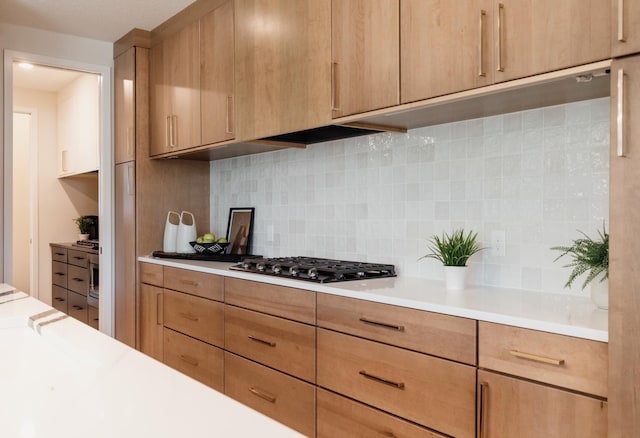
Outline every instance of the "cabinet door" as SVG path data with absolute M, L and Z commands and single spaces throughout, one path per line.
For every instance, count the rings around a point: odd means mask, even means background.
M 597 399 L 486 371 L 480 370 L 478 374 L 478 394 L 479 401 L 478 436 L 485 438 L 517 437 L 522 438 L 563 438 L 567 437 L 600 438 L 607 436 L 607 403 Z
M 234 53 L 233 2 L 229 1 L 201 18 L 200 24 L 201 74 L 201 94 L 202 144 L 208 144 L 233 139 L 234 108 L 233 104 L 234 94 Z
M 68 315 L 86 324 L 88 323 L 88 309 L 87 300 L 86 296 L 68 290 Z
M 610 58 L 611 49 L 610 38 L 610 0 L 497 0 L 494 5 L 494 32 L 495 46 L 494 63 L 496 82 L 500 82 Z
M 401 67 L 401 102 L 405 103 L 478 87 L 493 83 L 492 38 L 492 0 L 402 0 L 400 16 L 401 30 L 400 47 Z
M 640 251 L 640 238 L 637 233 L 640 216 L 640 55 L 615 61 L 612 66 L 611 113 L 610 205 L 609 329 L 609 399 L 616 408 L 611 410 L 609 436 L 614 437 L 634 436 L 640 428 L 640 415 L 636 402 L 640 387 L 637 371 L 640 367 L 640 345 L 633 334 L 640 332 L 640 320 L 638 316 L 640 309 L 640 275 L 640 260 L 637 255 Z M 623 158 L 617 153 L 622 152 Z
M 333 118 L 396 105 L 399 101 L 399 7 L 398 0 L 332 0 L 332 58 Z
M 149 155 L 152 156 L 168 152 L 170 152 L 170 141 L 169 137 L 170 119 L 170 111 L 168 95 L 168 87 L 167 80 L 164 69 L 164 42 L 160 42 L 151 48 L 149 52 L 149 79 L 150 83 L 149 94 L 150 137 Z
M 140 335 L 139 337 L 140 341 L 139 350 L 159 361 L 163 361 L 163 289 L 161 288 L 146 284 L 140 284 L 139 329 Z
M 326 125 L 331 121 L 330 99 L 331 15 L 331 0 L 235 0 L 235 54 L 236 140 L 249 140 Z
M 115 146 L 115 165 L 135 159 L 135 135 L 134 128 L 135 124 L 134 101 L 135 96 L 134 89 L 135 67 L 135 48 L 133 47 L 114 59 L 114 94 L 115 116 L 114 124 L 115 132 L 114 140 Z
M 612 7 L 611 19 L 612 25 L 612 56 L 617 57 L 629 54 L 640 52 L 640 3 L 636 0 L 610 0 Z

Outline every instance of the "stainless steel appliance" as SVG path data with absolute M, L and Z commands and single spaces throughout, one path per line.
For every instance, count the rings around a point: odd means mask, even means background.
M 329 259 L 305 257 L 291 257 L 269 258 L 257 257 L 253 258 L 246 258 L 240 263 L 229 268 L 235 270 L 309 281 L 320 283 L 324 283 L 390 277 L 396 277 L 394 265 L 360 262 L 333 260 Z
M 88 262 L 89 280 L 89 289 L 87 299 L 87 304 L 94 307 L 99 308 L 99 254 L 89 254 Z

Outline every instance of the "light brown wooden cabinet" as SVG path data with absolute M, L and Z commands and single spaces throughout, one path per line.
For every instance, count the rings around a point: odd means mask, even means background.
M 139 335 L 138 348 L 140 351 L 154 358 L 159 361 L 163 361 L 163 302 L 164 294 L 163 287 L 163 273 L 162 266 L 153 264 L 144 263 L 140 263 L 139 267 L 141 282 L 139 288 L 138 325 Z
M 640 3 L 635 0 L 611 0 L 611 25 L 612 57 L 618 57 L 640 52 Z
M 331 34 L 332 54 L 332 114 L 334 118 L 392 106 L 399 104 L 400 61 L 399 54 L 400 41 L 399 0 L 332 0 Z
M 130 161 L 135 160 L 135 76 L 136 48 L 132 47 L 114 59 L 114 153 L 116 165 Z

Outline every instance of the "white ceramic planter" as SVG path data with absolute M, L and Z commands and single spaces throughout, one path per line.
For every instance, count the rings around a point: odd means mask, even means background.
M 90 235 L 91 234 L 79 234 L 78 236 L 78 240 L 81 241 L 88 240 Z
M 444 269 L 446 289 L 454 291 L 459 291 L 465 289 L 466 277 L 468 266 L 443 266 Z
M 590 293 L 592 302 L 600 309 L 608 309 L 608 278 L 601 282 L 601 275 L 590 282 Z

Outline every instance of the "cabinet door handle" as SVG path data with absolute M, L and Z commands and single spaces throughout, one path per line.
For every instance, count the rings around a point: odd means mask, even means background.
M 477 417 L 478 424 L 477 433 L 477 438 L 485 438 L 485 414 L 488 407 L 487 404 L 488 387 L 488 383 L 484 382 L 480 382 L 478 386 Z
M 404 389 L 405 385 L 403 382 L 397 382 L 377 376 L 369 373 L 365 370 L 360 370 L 359 374 L 366 378 L 370 379 L 374 381 L 388 385 L 394 387 L 398 389 Z
M 134 168 L 134 164 L 130 162 L 127 166 L 127 194 L 131 196 L 135 195 L 135 185 Z
M 248 390 L 253 394 L 271 403 L 275 403 L 277 399 L 276 397 L 271 394 L 253 387 L 249 387 Z
M 537 362 L 559 366 L 563 365 L 566 361 L 564 359 L 560 359 L 552 358 L 544 356 L 536 355 L 528 353 L 515 350 L 510 350 L 509 353 L 513 356 L 523 359 L 535 361 Z
M 484 22 L 486 15 L 486 11 L 481 9 L 480 13 L 479 24 L 479 34 L 478 47 L 479 63 L 478 76 L 482 77 L 486 76 L 484 69 Z
M 197 367 L 199 364 L 198 360 L 190 356 L 186 355 L 180 355 L 179 358 L 183 361 L 195 367 Z
M 156 294 L 156 324 L 159 325 L 163 325 L 163 293 L 160 292 Z
M 61 151 L 61 171 L 63 172 L 67 172 L 68 170 L 68 163 L 67 165 L 68 150 L 65 149 Z
M 249 335 L 248 338 L 249 339 L 255 342 L 260 343 L 266 345 L 270 347 L 276 347 L 276 343 L 274 342 L 268 341 Z
M 167 116 L 165 122 L 165 145 L 170 148 L 171 146 L 171 123 L 170 116 Z
M 623 69 L 619 69 L 617 79 L 617 115 L 616 120 L 617 142 L 617 157 L 625 157 L 624 144 L 624 78 L 625 74 Z
M 618 0 L 618 33 L 617 37 L 618 41 L 623 42 L 627 41 L 626 40 L 624 34 L 624 0 Z
M 497 22 L 497 45 L 496 47 L 498 63 L 497 64 L 497 71 L 502 72 L 504 71 L 504 67 L 502 63 L 502 54 L 503 32 L 503 19 L 502 19 L 505 7 L 502 3 L 498 3 Z
M 332 111 L 340 111 L 339 104 L 338 91 L 337 74 L 338 62 L 332 62 L 331 67 L 331 74 L 332 96 Z
M 171 119 L 171 142 L 170 147 L 174 149 L 177 145 L 177 131 L 178 127 L 177 122 L 177 116 L 172 114 Z
M 403 331 L 405 330 L 404 326 L 388 323 L 378 321 L 362 317 L 358 320 L 366 324 L 377 326 L 394 330 L 399 331 Z
M 233 132 L 231 124 L 231 116 L 233 105 L 233 96 L 227 96 L 226 101 L 226 133 L 228 134 L 232 134 Z
M 189 312 L 181 312 L 177 314 L 183 318 L 196 322 L 200 319 L 198 317 L 194 315 Z

